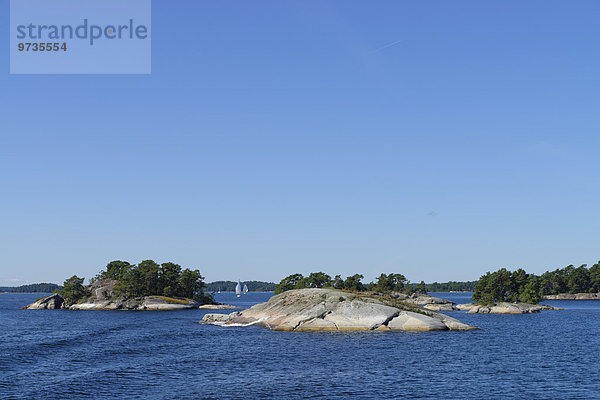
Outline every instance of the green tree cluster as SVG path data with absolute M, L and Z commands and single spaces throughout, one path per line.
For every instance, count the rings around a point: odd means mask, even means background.
M 89 291 L 83 286 L 84 278 L 80 278 L 75 275 L 65 280 L 62 289 L 58 292 L 64 300 L 67 306 L 77 303 L 77 301 L 90 295 Z
M 440 283 L 436 282 L 428 284 L 426 286 L 427 291 L 432 292 L 474 292 L 477 281 L 467 281 L 463 282 L 457 281 L 450 281 L 448 282 Z
M 317 273 L 312 273 L 306 277 L 301 274 L 292 274 L 285 278 L 276 286 L 275 291 L 276 294 L 289 290 L 305 288 L 313 288 L 332 287 L 332 280 L 330 276 L 322 272 L 315 272 Z
M 490 304 L 497 301 L 520 301 L 535 304 L 542 300 L 543 296 L 564 293 L 600 293 L 600 261 L 589 268 L 584 264 L 577 268 L 572 265 L 563 268 L 545 272 L 540 276 L 526 273 L 522 268 L 512 272 L 503 268 L 493 273 L 488 272 L 480 278 L 476 284 L 473 299 L 481 304 Z
M 563 293 L 596 293 L 600 292 L 600 262 L 598 262 L 588 269 L 586 264 L 576 267 L 570 265 L 564 268 L 545 272 L 540 277 L 540 284 L 544 295 L 549 295 Z
M 170 262 L 159 264 L 152 260 L 144 260 L 135 266 L 125 261 L 116 260 L 108 263 L 105 270 L 101 271 L 93 280 L 104 280 L 109 279 L 118 281 L 115 287 L 115 293 L 128 297 L 136 297 L 154 295 L 161 295 L 169 297 L 175 297 L 192 298 L 207 301 L 207 297 L 204 293 L 205 285 L 199 270 L 183 269 L 180 265 Z
M 402 292 L 405 288 L 408 282 L 405 276 L 401 274 L 393 274 L 395 273 L 386 274 L 382 273 L 377 279 L 377 282 L 370 289 L 374 291 L 381 292 L 392 292 L 390 291 Z
M 275 292 L 276 294 L 295 289 L 331 287 L 331 288 L 355 291 L 367 291 L 388 292 L 395 291 L 407 293 L 412 293 L 417 292 L 422 293 L 426 293 L 426 284 L 422 281 L 417 285 L 411 285 L 404 275 L 392 273 L 388 274 L 381 273 L 376 282 L 371 282 L 365 285 L 361 280 L 365 277 L 361 274 L 354 274 L 343 279 L 341 275 L 335 275 L 333 279 L 328 275 L 322 272 L 315 272 L 305 277 L 301 274 L 293 274 L 286 277 L 276 286 Z
M 522 268 L 512 272 L 503 268 L 493 273 L 488 272 L 480 278 L 475 287 L 475 291 L 472 299 L 481 304 L 490 304 L 503 301 L 514 302 L 518 301 L 527 303 L 536 304 L 543 299 L 543 292 L 541 291 L 540 278 L 533 274 L 528 274 Z

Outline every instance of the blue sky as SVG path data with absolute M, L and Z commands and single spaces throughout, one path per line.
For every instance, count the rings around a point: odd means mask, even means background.
M 422 2 L 325 0 L 216 2 L 181 0 L 176 3 L 154 0 L 152 7 L 152 75 L 9 75 L 8 50 L 0 53 L 4 73 L 0 74 L 0 285 L 45 281 L 60 282 L 74 274 L 89 278 L 113 259 L 170 261 L 199 269 L 208 280 L 230 279 L 278 281 L 290 273 L 318 271 L 344 275 L 363 273 L 367 282 L 383 272 L 402 272 L 412 281 L 474 280 L 490 269 L 523 267 L 537 273 L 571 264 L 593 263 L 600 259 L 599 233 L 600 168 L 598 164 L 600 113 L 599 3 L 595 1 Z M 0 7 L 0 25 L 9 25 L 7 0 Z

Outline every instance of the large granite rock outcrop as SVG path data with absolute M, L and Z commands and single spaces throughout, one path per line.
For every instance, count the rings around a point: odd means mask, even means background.
M 114 289 L 114 286 L 119 282 L 116 280 L 105 279 L 107 280 L 101 280 L 93 282 L 89 287 L 90 293 L 91 293 L 91 297 L 96 299 L 103 300 L 107 300 L 115 298 L 116 296 Z
M 456 306 L 459 310 L 467 310 L 467 313 L 472 313 L 507 314 L 516 314 L 537 313 L 544 310 L 559 310 L 561 308 L 538 304 L 534 305 L 525 303 L 515 303 L 501 302 L 490 305 L 481 305 L 476 303 L 460 304 Z
M 34 303 L 22 308 L 27 309 L 59 309 L 63 308 L 64 304 L 64 299 L 58 294 L 54 294 L 37 300 Z
M 199 306 L 199 309 L 242 309 L 241 307 L 225 304 L 205 304 Z
M 109 300 L 92 298 L 83 301 L 70 306 L 69 309 L 74 310 L 180 310 L 198 308 L 199 303 L 190 299 L 171 298 L 162 296 L 146 296 L 142 297 L 129 299 L 115 298 Z
M 428 331 L 451 330 L 471 330 L 478 329 L 445 315 L 423 309 L 406 301 L 385 296 L 377 296 L 352 293 L 331 289 L 299 289 L 285 292 L 272 297 L 269 301 L 254 306 L 249 309 L 227 315 L 219 314 L 207 314 L 201 322 L 225 326 L 245 326 L 258 324 L 277 331 L 346 331 L 379 330 Z
M 450 302 L 449 303 L 437 304 L 427 304 L 423 305 L 423 308 L 433 311 L 457 311 L 458 309 L 454 303 Z
M 416 295 L 416 293 L 405 300 L 409 302 L 418 305 L 422 306 L 434 304 L 439 305 L 448 304 L 452 304 L 454 303 L 446 299 L 441 298 L 423 294 Z
M 426 309 L 433 311 L 454 311 L 458 310 L 453 302 L 449 300 L 425 294 L 412 294 L 414 295 L 407 296 L 405 301 L 416 305 L 421 306 Z

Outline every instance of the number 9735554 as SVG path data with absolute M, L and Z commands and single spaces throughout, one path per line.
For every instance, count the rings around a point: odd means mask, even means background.
M 53 52 L 63 51 L 67 51 L 67 46 L 66 42 L 60 43 L 38 43 L 35 42 L 31 43 L 18 43 L 17 47 L 19 52 L 23 51 L 44 52 L 44 51 L 48 52 L 55 51 Z

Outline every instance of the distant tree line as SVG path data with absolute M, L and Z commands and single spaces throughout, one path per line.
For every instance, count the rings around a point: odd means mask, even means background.
M 106 268 L 90 281 L 113 280 L 119 281 L 114 285 L 114 290 L 117 295 L 128 297 L 137 297 L 155 295 L 170 297 L 192 298 L 206 302 L 211 302 L 209 296 L 204 293 L 205 285 L 199 270 L 183 269 L 180 265 L 170 262 L 159 264 L 151 260 L 145 260 L 136 265 L 125 261 L 116 260 L 107 264 Z M 74 276 L 66 280 L 60 293 L 68 304 L 72 304 L 89 295 L 88 289 L 83 286 L 84 279 Z
M 235 291 L 235 288 L 238 282 L 230 281 L 214 281 L 206 284 L 206 292 L 216 292 L 218 291 L 231 292 Z M 246 281 L 242 283 L 247 285 L 249 292 L 271 292 L 275 291 L 276 284 L 272 282 L 254 281 Z
M 301 274 L 293 274 L 286 277 L 276 286 L 275 292 L 276 294 L 295 289 L 310 288 L 323 288 L 327 287 L 346 290 L 359 291 L 391 292 L 393 291 L 407 293 L 427 293 L 426 286 L 423 281 L 416 285 L 410 283 L 404 275 L 395 273 L 387 274 L 383 273 L 378 277 L 376 282 L 371 282 L 365 285 L 361 280 L 365 277 L 361 274 L 356 274 L 349 276 L 344 279 L 339 275 L 335 275 L 334 278 L 327 274 L 322 272 L 314 272 L 305 277 Z
M 587 264 L 576 267 L 570 265 L 564 268 L 545 272 L 540 277 L 540 286 L 544 295 L 564 293 L 600 293 L 600 261 L 587 269 Z
M 39 283 L 37 284 L 29 284 L 16 287 L 0 287 L 0 292 L 21 293 L 51 293 L 56 290 L 62 288 L 58 285 L 53 283 Z
M 489 304 L 500 301 L 520 301 L 535 304 L 542 300 L 543 296 L 564 293 L 600 293 L 600 262 L 587 269 L 586 264 L 576 268 L 572 265 L 552 271 L 548 271 L 539 276 L 534 274 L 528 274 L 522 268 L 512 272 L 504 268 L 492 273 L 488 272 L 480 278 L 475 287 L 473 299 L 481 304 Z
M 463 282 L 457 281 L 448 281 L 450 282 L 440 283 L 436 282 L 427 284 L 425 285 L 428 292 L 474 292 L 477 281 L 467 281 Z

